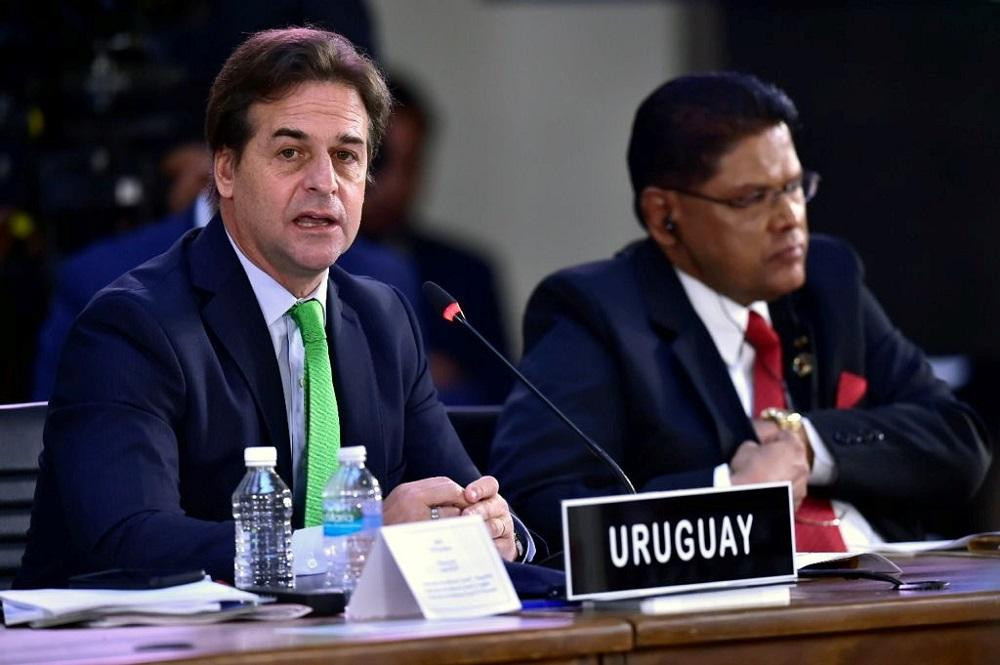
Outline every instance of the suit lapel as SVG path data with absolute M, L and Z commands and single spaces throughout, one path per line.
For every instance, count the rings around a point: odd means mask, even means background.
M 270 335 L 254 293 L 226 234 L 220 217 L 216 215 L 195 240 L 191 252 L 191 271 L 193 284 L 206 293 L 202 313 L 206 327 L 234 360 L 250 388 L 258 414 L 267 433 L 269 443 L 278 449 L 278 474 L 293 488 L 292 462 L 286 410 L 281 380 Z
M 672 352 L 687 374 L 703 405 L 711 416 L 716 438 L 724 459 L 729 459 L 739 444 L 755 435 L 727 371 L 710 336 L 691 305 L 673 268 L 652 240 L 647 240 L 637 248 L 639 264 L 639 280 L 652 322 L 667 339 L 672 338 Z
M 334 278 L 339 269 L 334 266 L 330 270 L 331 276 L 327 296 L 327 332 L 340 420 L 342 446 L 364 445 L 367 449 L 367 465 L 379 478 L 385 478 L 386 467 L 384 437 L 374 366 L 370 348 L 357 312 L 340 298 L 338 286 Z M 380 440 L 369 440 L 376 431 Z

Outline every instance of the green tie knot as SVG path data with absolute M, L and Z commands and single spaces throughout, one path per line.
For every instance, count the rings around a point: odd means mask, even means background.
M 318 300 L 310 299 L 295 304 L 290 311 L 291 316 L 296 322 L 300 330 L 305 345 L 326 338 L 322 307 Z

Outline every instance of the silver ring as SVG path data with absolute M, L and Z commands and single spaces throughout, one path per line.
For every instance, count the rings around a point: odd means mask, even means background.
M 436 520 L 440 518 L 439 507 L 437 506 L 431 506 L 430 509 L 430 520 Z

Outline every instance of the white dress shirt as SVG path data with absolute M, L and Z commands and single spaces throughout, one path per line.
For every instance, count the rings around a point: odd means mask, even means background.
M 747 416 L 753 418 L 752 411 L 754 348 L 744 340 L 751 309 L 771 324 L 767 302 L 757 301 L 746 307 L 716 292 L 700 281 L 675 267 L 675 271 L 695 311 L 708 331 L 725 366 Z M 859 511 L 850 504 L 842 501 L 831 500 L 834 512 L 839 518 L 841 534 L 849 549 L 864 549 L 867 545 L 884 542 Z M 804 417 L 803 422 L 814 456 L 809 485 L 829 486 L 836 477 L 836 464 L 822 438 L 808 419 Z M 727 463 L 715 467 L 713 480 L 715 487 L 729 486 L 731 471 Z
M 298 299 L 270 276 L 250 261 L 229 235 L 227 230 L 227 235 L 246 273 L 265 320 L 274 348 L 282 384 L 292 456 L 295 500 L 296 505 L 301 505 L 305 495 L 306 475 L 306 451 L 305 352 L 300 330 L 288 310 L 297 303 L 315 298 L 322 305 L 324 320 L 328 284 L 326 272 L 315 290 L 304 298 Z

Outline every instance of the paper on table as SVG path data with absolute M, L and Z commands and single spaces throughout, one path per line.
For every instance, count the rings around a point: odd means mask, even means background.
M 984 547 L 980 549 L 996 551 L 1000 546 L 1000 531 L 972 534 L 953 540 L 916 541 L 874 544 L 870 547 L 870 551 L 893 553 L 912 553 L 936 551 L 976 549 L 976 542 L 981 541 L 985 543 L 994 543 L 993 547 Z M 970 543 L 974 546 L 969 548 Z
M 209 613 L 187 614 L 182 616 L 157 613 L 150 614 L 131 610 L 104 616 L 98 619 L 86 622 L 86 626 L 103 628 L 140 625 L 168 626 L 173 625 L 204 625 L 234 620 L 273 621 L 293 620 L 307 615 L 312 611 L 309 607 L 297 604 L 286 603 L 265 605 L 240 605 L 232 607 L 225 607 Z
M 257 595 L 210 581 L 207 577 L 202 581 L 160 589 L 144 590 L 54 589 L 22 590 L 0 592 L 6 625 L 14 625 L 85 612 L 113 611 L 122 608 L 130 608 L 142 611 L 176 614 L 204 612 L 212 603 L 230 602 L 257 604 L 261 601 Z
M 828 567 L 819 564 L 844 563 L 849 564 L 844 567 L 869 570 L 874 572 L 901 573 L 902 571 L 898 566 L 884 556 L 873 552 L 824 553 L 819 552 L 815 553 L 795 553 L 794 562 L 796 570 L 812 567 Z

